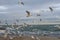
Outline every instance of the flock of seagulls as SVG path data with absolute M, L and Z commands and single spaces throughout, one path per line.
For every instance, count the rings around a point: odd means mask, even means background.
M 31 17 L 31 12 L 27 10 L 26 11 L 27 16 L 25 17 Z M 24 5 L 24 1 L 23 3 L 22 0 L 19 0 L 18 2 L 19 7 L 20 5 L 19 4 Z M 49 6 L 48 10 L 49 9 L 52 13 L 53 12 L 53 8 Z M 37 14 L 37 16 L 40 16 L 40 14 Z
M 31 12 L 27 10 L 25 11 L 27 15 L 26 16 L 26 17 L 30 17 L 34 15 L 31 15 Z M 24 2 L 21 1 L 23 0 L 18 0 L 18 4 L 20 7 L 20 4 L 24 6 Z M 53 7 L 50 6 L 47 8 L 51 11 L 49 12 L 53 12 L 54 11 Z M 40 13 L 37 13 L 36 17 L 37 16 L 41 16 Z M 5 24 L 7 24 L 8 26 L 7 20 L 5 20 Z M 19 20 L 16 20 L 16 22 L 19 22 Z M 42 19 L 39 20 L 42 21 Z M 1 20 L 0 23 L 2 23 Z M 43 10 L 43 12 L 44 12 L 44 11 Z M 16 24 L 16 23 L 15 22 L 15 24 Z
M 30 11 L 27 10 L 25 11 L 27 15 L 26 17 L 31 17 L 32 16 Z M 24 5 L 24 1 L 23 3 L 22 0 L 19 0 L 18 3 L 19 7 L 21 3 L 21 5 Z M 53 8 L 51 7 L 49 7 L 49 9 L 52 13 L 53 12 Z M 8 20 L 5 20 L 5 24 L 8 24 L 7 21 Z M 34 39 L 36 38 L 34 36 L 30 36 Z M 37 14 L 37 16 L 42 16 L 39 14 Z M 16 20 L 16 22 L 19 22 L 19 20 Z M 42 21 L 42 19 L 39 20 Z M 1 24 L 1 20 L 0 22 Z M 6 35 L 7 35 L 7 34 L 6 33 Z M 39 38 L 38 37 L 38 39 L 39 39 Z
M 34 15 L 31 15 L 31 12 L 27 10 L 25 11 L 27 15 L 26 16 L 26 17 L 30 17 Z M 20 4 L 24 6 L 24 2 L 22 0 L 18 0 L 18 4 L 20 7 Z M 50 11 L 51 12 L 55 11 L 54 10 L 53 7 L 49 6 L 48 8 Z M 40 13 L 37 13 L 36 17 L 37 16 L 41 16 Z M 7 20 L 5 20 L 5 24 L 7 24 L 8 26 Z M 16 20 L 16 22 L 19 22 L 19 20 Z M 42 19 L 39 20 L 42 21 Z M 1 20 L 0 23 L 2 23 Z
M 32 16 L 30 11 L 26 10 L 28 11 L 26 11 L 27 15 L 26 17 L 28 17 Z M 53 8 L 51 7 L 49 7 L 49 9 L 52 13 L 53 12 Z M 37 13 L 37 16 L 41 16 L 41 15 Z
M 31 12 L 27 10 L 25 11 L 27 15 L 26 16 L 26 17 L 30 17 L 34 15 L 31 15 Z M 23 0 L 19 0 L 18 3 L 19 4 L 25 5 L 23 4 L 25 3 L 21 1 Z M 47 8 L 52 12 L 53 12 L 53 8 L 50 6 Z M 37 16 L 41 16 L 41 15 L 37 13 L 36 17 Z M 42 21 L 41 17 L 40 20 L 41 21 Z

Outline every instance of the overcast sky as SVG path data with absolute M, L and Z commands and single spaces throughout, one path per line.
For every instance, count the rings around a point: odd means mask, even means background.
M 28 18 L 40 18 L 46 19 L 44 18 L 49 19 L 60 19 L 60 0 L 22 0 L 24 3 L 24 5 L 18 4 L 18 0 L 0 0 L 0 19 L 15 19 L 19 18 L 17 19 L 23 18 L 27 18 L 26 16 L 26 12 L 24 11 L 29 10 L 33 16 Z M 49 6 L 51 6 L 53 9 L 54 10 L 53 13 L 49 10 Z M 41 16 L 39 17 L 36 16 L 37 13 L 40 13 Z

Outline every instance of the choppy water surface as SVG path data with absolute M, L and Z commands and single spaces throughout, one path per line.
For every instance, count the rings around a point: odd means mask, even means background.
M 14 29 L 9 31 L 13 34 L 17 34 L 28 35 L 38 35 L 38 36 L 42 35 L 53 36 L 60 36 L 60 25 L 29 25 L 21 27 L 18 29 Z
M 41 36 L 39 35 L 51 36 L 60 36 L 60 25 L 26 25 L 28 26 L 23 26 L 17 29 L 16 29 L 9 27 L 7 29 L 9 35 L 13 35 L 11 34 L 16 35 L 34 35 Z

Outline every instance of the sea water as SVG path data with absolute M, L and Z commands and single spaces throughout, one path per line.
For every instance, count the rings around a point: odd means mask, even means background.
M 22 27 L 21 27 L 17 30 L 15 30 L 16 34 L 19 34 L 17 33 L 24 35 L 34 35 L 39 36 L 43 35 L 50 36 L 60 36 L 60 27 L 59 29 L 60 25 L 58 24 L 54 25 L 29 25 Z M 57 27 L 57 25 L 58 25 L 58 26 Z
M 23 26 L 17 29 L 9 27 L 8 29 L 7 27 L 8 34 L 11 35 L 23 35 L 28 36 L 32 35 L 41 36 L 60 36 L 60 25 L 58 24 L 54 24 L 56 25 L 31 25 Z

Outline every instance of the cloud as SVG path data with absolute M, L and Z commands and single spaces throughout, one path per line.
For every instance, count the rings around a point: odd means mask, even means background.
M 19 18 L 17 17 L 21 18 L 19 17 L 24 18 L 27 16 L 25 14 L 27 13 L 24 11 L 28 10 L 32 13 L 30 14 L 37 15 L 35 14 L 40 13 L 42 18 L 49 17 L 47 18 L 52 18 L 53 17 L 54 19 L 55 15 L 54 18 L 50 11 L 48 7 L 51 6 L 53 7 L 54 11 L 54 15 L 58 14 L 56 15 L 58 16 L 60 12 L 58 12 L 60 9 L 60 1 L 59 3 L 60 0 L 56 1 L 58 0 L 21 0 L 24 2 L 24 6 L 22 6 L 18 5 L 18 0 L 1 0 L 0 3 L 1 5 L 2 3 L 2 7 L 0 4 L 0 10 L 1 10 L 5 10 L 2 12 L 0 11 L 0 13 L 6 13 L 8 14 L 5 14 L 7 16 L 8 15 L 9 18 L 11 16 L 13 20 L 14 17 Z M 31 18 L 37 18 L 37 17 L 33 16 L 32 17 L 28 17 Z M 38 17 L 38 19 L 39 18 L 41 17 Z M 2 1 L 2 2 L 1 3 L 1 1 Z M 20 6 L 20 7 L 19 8 L 19 6 Z M 57 18 L 58 18 L 58 17 L 57 16 Z M 27 19 L 28 19 L 28 18 L 27 18 Z
M 7 12 L 0 12 L 0 14 L 5 14 L 9 12 Z
M 8 9 L 8 8 L 4 6 L 0 6 L 0 10 L 4 10 Z
M 18 0 L 0 0 L 0 5 L 14 5 L 18 3 Z
M 56 12 L 57 14 L 60 9 L 60 3 L 56 3 L 54 4 L 49 5 L 51 4 L 45 4 L 41 6 L 43 7 L 40 7 L 41 5 L 40 6 L 36 8 L 32 8 L 30 11 L 33 13 L 47 13 L 45 14 L 50 13 L 51 13 L 51 12 L 49 8 L 50 5 L 53 9 L 55 14 L 55 11 L 58 11 Z

